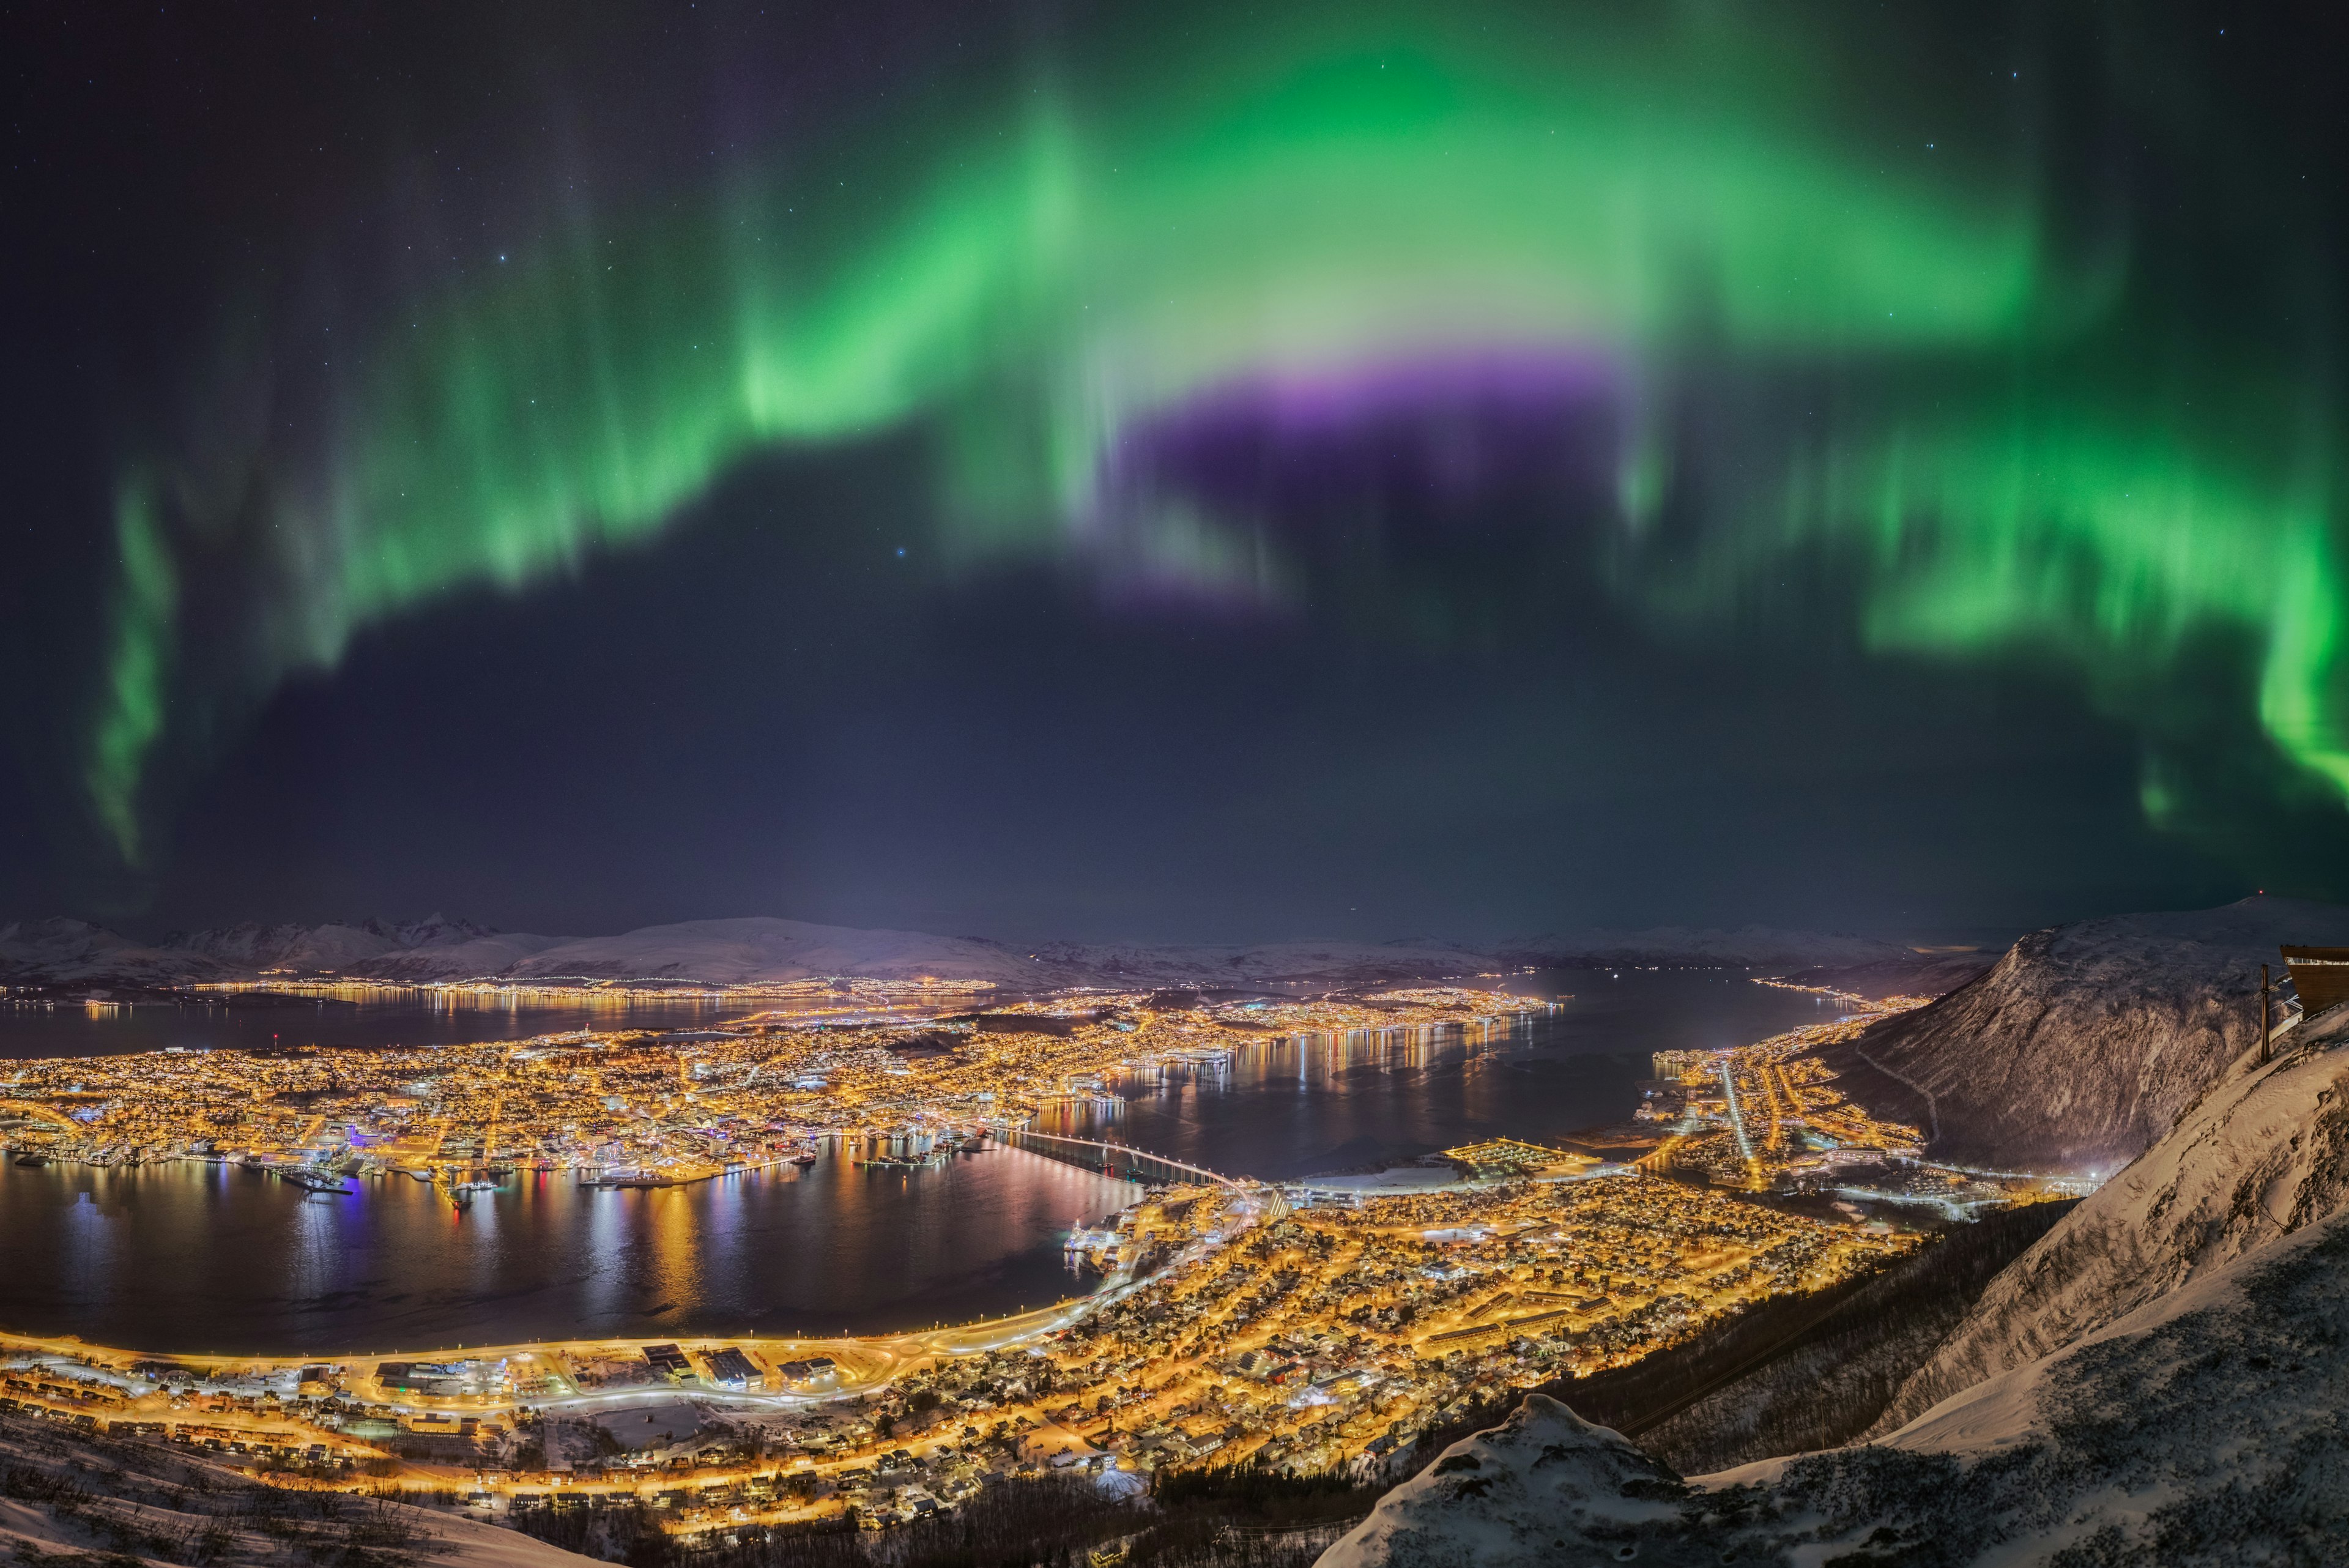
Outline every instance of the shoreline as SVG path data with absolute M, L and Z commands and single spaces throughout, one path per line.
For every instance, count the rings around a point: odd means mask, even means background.
M 675 1345 L 690 1355 L 732 1345 L 765 1355 L 789 1351 L 797 1358 L 859 1349 L 892 1361 L 937 1355 L 957 1355 L 1009 1347 L 1033 1336 L 1068 1326 L 1126 1282 L 1110 1280 L 1095 1292 L 1006 1315 L 896 1333 L 823 1335 L 627 1334 L 406 1349 L 316 1351 L 295 1355 L 168 1351 L 91 1344 L 76 1335 L 41 1335 L 0 1328 L 0 1356 L 56 1355 L 87 1359 L 91 1365 L 160 1363 L 198 1373 L 280 1374 L 313 1366 L 420 1361 L 445 1364 L 582 1354 L 648 1341 Z M 521 1396 L 502 1399 L 416 1396 L 369 1398 L 367 1403 L 428 1410 L 488 1403 L 501 1407 L 534 1408 L 540 1404 L 649 1395 L 664 1398 L 763 1398 L 806 1403 L 850 1397 L 886 1385 L 885 1377 L 858 1380 L 820 1392 L 727 1388 L 700 1384 L 657 1383 L 576 1392 L 546 1401 Z

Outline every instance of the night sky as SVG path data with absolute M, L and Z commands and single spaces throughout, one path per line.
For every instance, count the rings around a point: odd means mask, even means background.
M 2349 897 L 2348 45 L 2330 6 L 1278 4 L 440 5 L 34 5 L 6 13 L 0 480 L 0 918 L 68 912 L 133 929 L 435 911 L 557 933 L 744 912 L 1017 938 L 1485 937 L 1568 925 L 1772 922 L 1922 937 L 2278 891 Z

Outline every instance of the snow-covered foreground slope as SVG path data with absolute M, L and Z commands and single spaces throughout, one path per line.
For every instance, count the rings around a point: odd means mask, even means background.
M 376 1564 L 380 1568 L 582 1568 L 594 1561 L 509 1530 L 436 1511 L 356 1495 L 276 1492 L 225 1469 L 155 1447 L 98 1440 L 63 1441 L 45 1429 L 48 1423 L 0 1416 L 0 1557 L 26 1564 L 171 1568 L 199 1562 L 210 1568 L 260 1568 L 294 1563 Z
M 2341 1010 L 2285 1038 L 2273 1062 L 2241 1059 L 2180 1120 L 2171 1135 L 2090 1197 L 1992 1282 L 1953 1334 L 1903 1388 L 1881 1426 L 1893 1427 L 1961 1389 L 2056 1350 L 2271 1241 L 2336 1215 L 2349 1201 L 2349 1010 Z
M 2261 896 L 2211 910 L 2122 916 L 2054 928 L 2024 937 L 1987 973 L 1929 1006 L 1884 1023 L 1825 1054 L 1844 1073 L 1848 1092 L 1875 1108 L 1927 1126 L 1930 1153 L 1954 1161 L 2002 1168 L 2106 1174 L 2152 1145 L 2222 1069 L 2256 1042 L 2259 965 L 2279 965 L 2280 943 L 2349 943 L 2349 909 Z
M 2349 1537 L 2349 1217 L 2336 1215 L 2294 1234 L 2275 1237 L 2045 1358 L 2006 1373 L 1946 1402 L 1881 1443 L 1770 1461 L 1681 1485 L 1617 1434 L 1582 1422 L 1560 1403 L 1535 1395 L 1503 1427 L 1456 1444 L 1320 1558 L 1319 1568 L 1543 1568 L 1628 1562 L 1667 1565 L 1757 1563 L 2082 1568 L 2180 1568 L 2340 1563 Z
M 1723 1548 L 1706 1544 L 1686 1523 L 1688 1487 L 1612 1430 L 1584 1422 L 1562 1403 L 1536 1393 L 1500 1427 L 1452 1445 L 1429 1468 L 1386 1496 L 1366 1520 L 1321 1555 L 1317 1568 L 1501 1568 L 1609 1561 L 1628 1545 L 1641 1563 L 1671 1564 L 1720 1563 Z

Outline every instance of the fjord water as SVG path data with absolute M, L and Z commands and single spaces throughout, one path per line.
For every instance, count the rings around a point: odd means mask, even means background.
M 359 1002 L 289 998 L 242 999 L 234 1005 L 164 1002 L 95 1004 L 17 1001 L 0 1002 L 0 1060 L 124 1054 L 160 1050 L 246 1050 L 310 1046 L 364 1047 L 451 1045 L 529 1038 L 583 1030 L 709 1027 L 776 1007 L 771 1001 L 756 1008 L 711 997 L 609 997 L 586 1003 L 525 1001 L 508 996 L 385 988 L 380 999 Z
M 1123 1181 L 1012 1149 L 964 1157 L 946 1169 L 906 1171 L 861 1168 L 834 1150 L 806 1172 L 785 1167 L 664 1189 L 581 1189 L 568 1174 L 523 1173 L 460 1212 L 426 1185 L 399 1175 L 353 1182 L 349 1196 L 310 1195 L 269 1175 L 226 1164 L 181 1163 L 116 1171 L 63 1163 L 36 1169 L 0 1164 L 0 1237 L 10 1265 L 0 1272 L 0 1327 L 166 1353 L 369 1352 L 594 1336 L 877 1332 L 1011 1312 L 1082 1293 L 1090 1284 L 1065 1266 L 1060 1241 L 1072 1220 L 1096 1221 L 1133 1196 Z
M 112 1171 L 67 1164 L 0 1169 L 0 1326 L 161 1352 L 368 1352 L 582 1336 L 882 1332 L 1009 1312 L 1088 1289 L 1064 1262 L 1060 1240 L 1072 1220 L 1096 1221 L 1133 1197 L 1126 1183 L 1019 1150 L 998 1149 L 924 1171 L 861 1169 L 833 1148 L 814 1168 L 755 1172 L 667 1190 L 583 1190 L 566 1175 L 523 1174 L 460 1213 L 405 1176 L 359 1181 L 349 1197 L 314 1197 L 255 1171 L 192 1162 Z M 1295 1176 L 1495 1135 L 1543 1139 L 1629 1114 L 1653 1049 L 1734 1045 L 1834 1014 L 1831 1002 L 1717 972 L 1624 971 L 1517 976 L 1528 997 L 1575 993 L 1561 1012 L 1500 1034 L 1312 1040 L 1243 1050 L 1228 1067 L 1185 1069 L 1124 1080 L 1122 1112 L 1056 1110 L 1041 1125 L 1126 1142 L 1237 1175 Z
M 1123 1143 L 1229 1174 L 1284 1179 L 1350 1168 L 1499 1136 L 1545 1142 L 1631 1114 L 1654 1050 L 1736 1046 L 1839 1014 L 1827 997 L 1755 983 L 1747 971 L 1544 971 L 1511 978 L 1508 987 L 1534 1003 L 1568 995 L 1563 1008 L 1485 1039 L 1460 1030 L 1406 1037 L 1361 1034 L 1286 1041 L 1242 1050 L 1226 1065 L 1179 1065 L 1122 1076 L 1112 1085 L 1123 1105 L 1078 1101 L 1050 1106 L 1036 1123 L 1040 1130 Z

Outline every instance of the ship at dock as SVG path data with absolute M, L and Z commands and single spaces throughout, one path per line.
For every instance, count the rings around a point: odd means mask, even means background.
M 618 1168 L 582 1176 L 578 1183 L 581 1188 L 592 1189 L 631 1189 L 661 1188 L 680 1185 L 678 1179 L 665 1174 L 641 1169 Z

